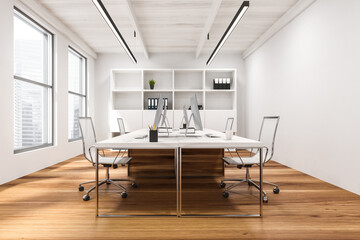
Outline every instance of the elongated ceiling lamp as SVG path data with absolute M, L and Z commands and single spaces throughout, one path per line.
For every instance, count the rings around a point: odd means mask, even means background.
M 127 44 L 121 34 L 104 5 L 101 1 L 102 0 L 92 0 L 94 4 L 106 22 L 126 52 L 131 59 L 134 63 L 137 63 L 137 61 Z
M 249 7 L 249 1 L 244 1 L 240 7 L 236 14 L 232 20 L 230 24 L 223 35 L 206 63 L 206 65 L 209 65 L 213 60 L 232 32 Z

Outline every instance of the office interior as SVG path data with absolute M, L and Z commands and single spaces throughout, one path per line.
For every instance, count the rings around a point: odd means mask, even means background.
M 0 119 L 0 239 L 360 239 L 360 163 L 358 155 L 360 129 L 359 82 L 360 0 L 202 0 L 198 1 L 134 0 L 74 0 L 70 1 L 40 0 L 3 0 L 0 4 L 0 76 L 1 80 L 0 97 L 2 113 Z M 266 141 L 260 133 L 268 120 L 277 120 Z M 103 163 L 102 154 L 115 161 Z M 84 181 L 105 182 L 97 187 L 95 182 L 81 185 Z M 86 143 L 85 135 L 96 142 Z

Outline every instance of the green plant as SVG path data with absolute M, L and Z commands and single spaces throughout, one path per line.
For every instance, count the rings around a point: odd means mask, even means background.
M 149 85 L 155 85 L 156 81 L 152 79 L 150 80 L 149 81 Z

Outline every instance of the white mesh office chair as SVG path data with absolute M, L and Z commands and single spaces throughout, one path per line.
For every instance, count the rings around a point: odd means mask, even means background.
M 124 123 L 123 118 L 117 118 L 117 120 L 119 127 L 119 131 L 120 135 L 124 135 L 126 133 L 125 128 L 125 127 Z
M 126 188 L 116 182 L 123 181 L 132 182 L 132 187 L 137 187 L 137 183 L 133 180 L 127 179 L 116 179 L 110 178 L 109 169 L 111 166 L 115 169 L 120 165 L 125 165 L 132 159 L 129 157 L 124 157 L 123 154 L 120 157 L 120 150 L 115 157 L 106 157 L 103 151 L 99 156 L 98 163 L 106 168 L 106 178 L 100 180 L 99 185 L 100 186 L 104 184 L 113 184 L 123 190 L 121 194 L 122 198 L 126 198 L 127 196 Z M 95 160 L 95 156 L 96 152 L 94 146 L 93 146 L 96 142 L 96 137 L 94 128 L 92 120 L 90 117 L 80 117 L 79 120 L 80 128 L 82 136 L 83 146 L 83 151 L 85 157 L 94 167 L 96 163 Z M 87 191 L 85 195 L 83 196 L 83 200 L 86 201 L 90 200 L 89 193 L 96 188 L 96 185 Z M 94 183 L 95 181 L 94 179 L 93 181 L 89 181 L 79 184 L 79 191 L 84 191 L 83 184 Z
M 228 130 L 232 130 L 233 126 L 234 119 L 232 116 L 231 118 L 227 118 L 227 119 L 225 127 L 225 132 Z
M 226 131 L 231 130 L 232 130 L 233 126 L 234 119 L 232 116 L 231 118 L 227 118 L 226 124 L 225 127 L 224 133 L 226 133 Z M 228 148 L 226 148 L 225 150 L 224 148 L 224 154 L 225 152 L 229 152 L 232 150 Z
M 220 185 L 223 189 L 226 185 L 225 182 L 230 181 L 235 183 L 225 189 L 223 195 L 226 199 L 229 195 L 229 190 L 242 183 L 247 182 L 249 186 L 253 186 L 260 190 L 260 186 L 254 182 L 259 182 L 259 180 L 255 180 L 250 178 L 249 168 L 255 164 L 259 164 L 260 162 L 259 149 L 253 153 L 252 148 L 250 157 L 241 157 L 236 150 L 237 157 L 224 157 L 223 160 L 229 165 L 236 165 L 240 169 L 244 167 L 246 168 L 246 173 L 244 179 L 226 179 L 222 180 Z M 263 155 L 263 162 L 264 164 L 270 160 L 273 157 L 274 149 L 275 138 L 280 117 L 278 116 L 265 116 L 263 119 L 258 140 L 264 143 L 267 149 Z M 278 185 L 269 182 L 263 181 L 264 184 L 268 184 L 274 186 L 273 191 L 277 195 L 280 191 Z M 263 189 L 263 202 L 268 202 L 268 198 L 265 191 Z

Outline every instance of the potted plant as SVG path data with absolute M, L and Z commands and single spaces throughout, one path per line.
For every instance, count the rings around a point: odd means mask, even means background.
M 150 80 L 149 81 L 150 89 L 154 89 L 154 88 L 156 81 L 152 79 Z

